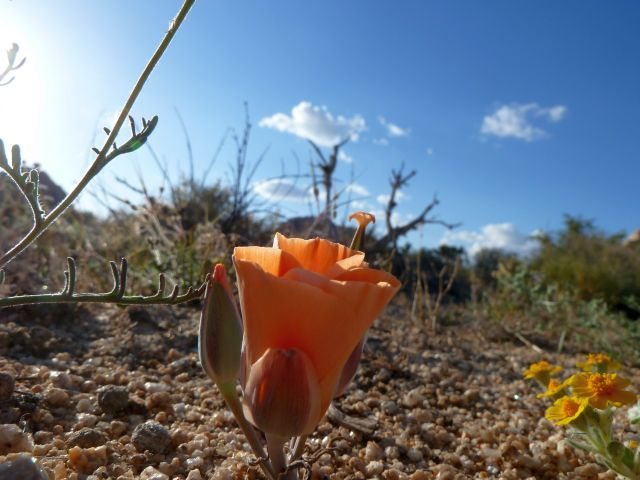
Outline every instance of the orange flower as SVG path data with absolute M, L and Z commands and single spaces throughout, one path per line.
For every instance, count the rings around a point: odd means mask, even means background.
M 551 364 L 545 360 L 543 360 L 530 365 L 525 371 L 523 375 L 525 379 L 535 379 L 542 382 L 544 386 L 548 383 L 550 376 L 554 375 L 562 370 L 562 367 Z
M 606 373 L 582 373 L 571 376 L 566 382 L 572 387 L 572 392 L 576 397 L 587 398 L 591 406 L 600 409 L 604 409 L 610 404 L 617 407 L 630 404 L 636 401 L 636 395 L 624 389 L 630 385 L 630 381 L 621 377 L 616 374 Z
M 562 395 L 563 390 L 567 387 L 566 382 L 559 382 L 555 379 L 551 379 L 548 383 L 546 391 L 537 395 L 537 398 L 552 397 L 556 397 Z
M 565 396 L 556 400 L 553 405 L 548 408 L 545 413 L 545 418 L 559 425 L 566 425 L 576 420 L 586 408 L 589 400 Z
M 589 354 L 586 361 L 577 363 L 576 366 L 584 371 L 590 372 L 605 373 L 609 371 L 620 369 L 621 365 L 610 357 L 609 355 L 602 353 L 598 353 L 594 354 Z
M 245 376 L 247 385 L 260 385 L 260 389 L 292 388 L 277 382 L 297 382 L 296 378 L 273 375 L 266 381 L 251 376 L 263 375 L 264 367 L 252 372 L 253 368 L 270 348 L 281 353 L 267 355 L 271 365 L 293 358 L 304 376 L 303 383 L 311 380 L 317 384 L 321 405 L 312 421 L 303 421 L 304 429 L 295 433 L 285 428 L 287 435 L 309 433 L 321 419 L 334 396 L 345 364 L 368 328 L 399 288 L 400 282 L 393 276 L 385 272 L 369 268 L 364 261 L 364 253 L 323 239 L 303 240 L 276 234 L 273 247 L 236 247 L 233 257 L 238 279 L 239 294 L 244 326 L 244 342 Z M 260 394 L 245 399 L 245 410 L 260 410 L 253 402 L 269 396 Z M 308 359 L 314 371 L 309 372 L 302 359 Z M 285 404 L 290 401 L 287 397 L 276 401 Z M 307 392 L 309 388 L 301 386 L 300 391 Z

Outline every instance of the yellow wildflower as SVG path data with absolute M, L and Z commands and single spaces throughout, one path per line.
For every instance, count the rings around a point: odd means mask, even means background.
M 630 381 L 612 373 L 581 373 L 572 376 L 566 381 L 572 388 L 573 394 L 577 397 L 588 399 L 590 405 L 596 408 L 603 409 L 610 405 L 617 407 L 634 403 L 637 397 L 634 393 L 624 389 L 630 385 Z
M 605 373 L 610 371 L 619 370 L 621 365 L 610 357 L 609 355 L 602 353 L 598 353 L 594 354 L 588 354 L 586 361 L 577 363 L 576 366 L 584 371 L 591 372 Z
M 537 398 L 552 397 L 557 396 L 562 393 L 566 386 L 566 382 L 560 382 L 554 379 L 552 379 L 548 382 L 546 391 L 537 395 Z
M 535 379 L 542 382 L 544 385 L 548 384 L 549 377 L 563 370 L 561 366 L 553 365 L 546 361 L 547 360 L 543 360 L 536 363 L 531 364 L 524 372 L 524 379 Z
M 564 425 L 569 424 L 578 418 L 588 405 L 588 399 L 563 396 L 555 401 L 553 405 L 548 408 L 545 413 L 545 418 L 559 425 Z

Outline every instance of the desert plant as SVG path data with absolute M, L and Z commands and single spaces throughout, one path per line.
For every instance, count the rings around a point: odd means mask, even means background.
M 28 232 L 0 255 L 0 284 L 4 281 L 5 274 L 3 268 L 26 249 L 48 229 L 68 208 L 86 187 L 100 172 L 103 168 L 116 158 L 140 148 L 148 139 L 158 122 L 157 115 L 148 121 L 142 117 L 142 129 L 138 131 L 134 119 L 128 114 L 145 83 L 182 23 L 195 0 L 185 0 L 173 22 L 137 81 L 119 114 L 113 128 L 104 128 L 107 138 L 100 149 L 94 148 L 96 157 L 76 186 L 50 211 L 45 211 L 40 196 L 40 182 L 38 168 L 24 168 L 19 146 L 15 145 L 11 148 L 10 160 L 0 139 L 0 170 L 4 171 L 13 182 L 24 199 L 31 213 L 32 224 Z M 57 293 L 38 295 L 22 295 L 0 298 L 0 307 L 32 303 L 82 302 L 91 301 L 122 303 L 176 303 L 176 300 L 187 301 L 200 295 L 204 290 L 204 284 L 190 290 L 183 295 L 179 295 L 179 290 L 174 290 L 170 295 L 164 295 L 165 280 L 162 275 L 159 280 L 159 289 L 156 294 L 145 297 L 139 295 L 125 296 L 125 290 L 128 270 L 127 261 L 123 258 L 119 267 L 115 262 L 110 262 L 113 284 L 111 291 L 100 294 L 90 293 L 76 293 L 76 263 L 74 258 L 68 256 L 64 288 Z M 118 146 L 115 142 L 119 132 L 128 117 L 132 134 L 125 143 Z M 17 44 L 9 52 L 9 66 L 2 76 L 21 66 L 23 62 L 16 64 Z
M 538 254 L 533 258 L 532 267 L 541 273 L 543 281 L 548 284 L 556 284 L 571 287 L 582 300 L 589 301 L 595 299 L 601 299 L 614 309 L 622 311 L 633 318 L 640 317 L 640 310 L 634 307 L 634 299 L 640 298 L 640 257 L 635 250 L 622 244 L 623 235 L 608 235 L 596 228 L 592 221 L 566 216 L 564 228 L 555 234 L 540 236 L 541 246 Z

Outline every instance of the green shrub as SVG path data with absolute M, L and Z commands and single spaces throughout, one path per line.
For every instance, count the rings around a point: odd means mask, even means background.
M 637 306 L 640 295 L 640 252 L 630 246 L 623 246 L 621 234 L 610 236 L 599 230 L 589 221 L 567 216 L 564 230 L 554 235 L 540 236 L 541 248 L 532 261 L 532 268 L 541 273 L 544 283 L 548 285 L 560 285 L 575 292 L 579 299 L 586 301 L 598 299 L 604 301 L 613 309 L 624 312 L 633 318 L 640 316 L 640 311 Z

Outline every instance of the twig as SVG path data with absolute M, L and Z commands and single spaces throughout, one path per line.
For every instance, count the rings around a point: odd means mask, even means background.
M 12 71 L 16 70 L 23 66 L 27 58 L 24 58 L 16 64 L 16 59 L 19 48 L 18 44 L 13 43 L 11 49 L 7 50 L 7 55 L 8 63 L 6 67 L 0 74 L 0 86 L 5 86 L 9 84 L 13 81 L 15 77 L 3 82 L 4 78 Z
M 64 287 L 60 292 L 49 294 L 20 295 L 7 298 L 0 298 L 0 308 L 22 305 L 33 304 L 68 303 L 109 303 L 121 305 L 174 305 L 187 302 L 202 297 L 210 276 L 207 276 L 202 284 L 196 287 L 189 287 L 186 292 L 180 294 L 180 288 L 176 284 L 170 294 L 166 296 L 166 279 L 164 274 L 160 274 L 158 280 L 158 287 L 155 294 L 147 296 L 140 295 L 130 296 L 125 295 L 128 271 L 128 261 L 122 257 L 119 267 L 114 261 L 109 262 L 113 281 L 113 287 L 111 291 L 103 293 L 76 293 L 76 265 L 73 258 L 67 257 L 67 270 L 64 271 L 65 281 Z
M 108 136 L 101 149 L 96 152 L 97 156 L 79 182 L 67 196 L 48 214 L 37 224 L 34 220 L 34 225 L 27 235 L 16 245 L 0 257 L 0 269 L 23 251 L 49 227 L 72 203 L 94 177 L 112 160 L 118 155 L 132 151 L 140 147 L 144 143 L 155 127 L 158 120 L 157 116 L 153 117 L 148 123 L 143 120 L 143 129 L 139 135 L 135 133 L 135 125 L 131 124 L 135 135 L 120 148 L 115 146 L 115 140 L 133 105 L 147 80 L 196 0 L 185 0 L 177 15 L 171 23 L 167 32 L 134 86 L 125 103 L 113 128 L 107 131 Z M 114 149 L 110 151 L 113 145 Z
M 512 330 L 508 327 L 503 325 L 502 328 L 508 333 L 514 336 L 523 343 L 527 346 L 531 348 L 539 354 L 541 354 L 544 352 L 543 349 L 536 345 L 521 334 Z

